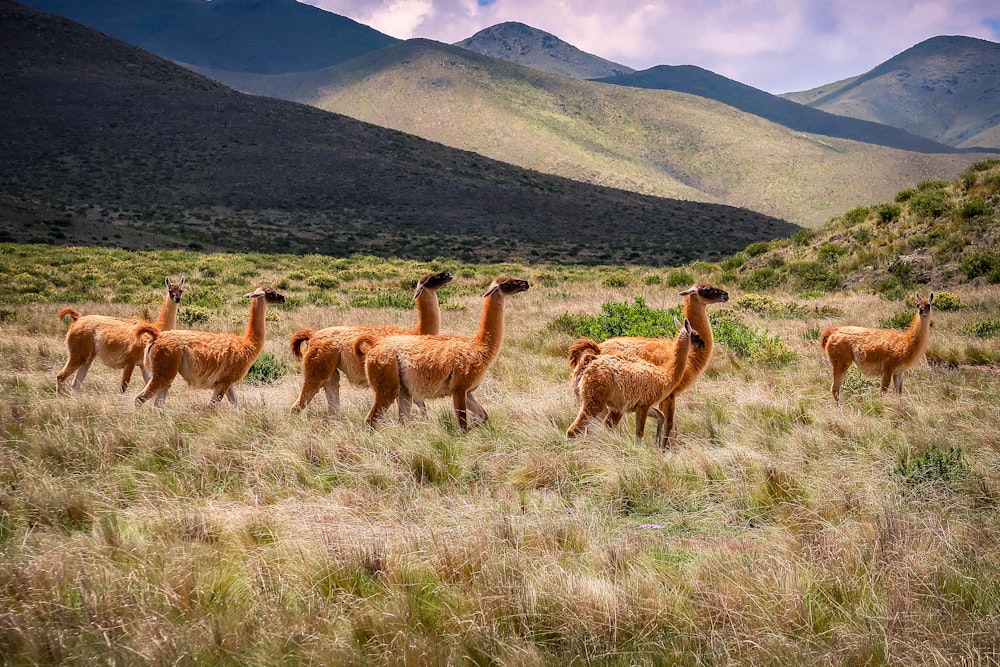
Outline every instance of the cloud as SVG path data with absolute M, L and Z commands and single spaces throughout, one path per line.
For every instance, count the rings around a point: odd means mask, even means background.
M 587 52 L 640 70 L 660 64 L 694 64 L 773 93 L 811 88 L 865 72 L 918 42 L 937 35 L 966 35 L 1000 42 L 1000 4 L 993 0 L 829 0 L 825 2 L 804 2 L 800 0 L 616 0 L 457 0 L 303 0 L 309 3 L 351 18 L 397 38 L 424 37 L 448 43 L 457 42 L 486 27 L 506 21 L 518 21 L 546 31 Z

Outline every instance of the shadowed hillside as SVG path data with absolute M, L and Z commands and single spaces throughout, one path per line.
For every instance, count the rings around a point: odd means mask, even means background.
M 627 88 L 556 76 L 428 40 L 410 40 L 321 71 L 270 77 L 209 74 L 242 90 L 293 99 L 531 169 L 648 194 L 747 207 L 812 227 L 851 207 L 891 197 L 896 191 L 928 178 L 951 178 L 982 155 L 917 153 L 795 131 L 706 98 L 670 91 Z
M 549 33 L 518 22 L 506 22 L 483 29 L 469 38 L 456 43 L 455 45 L 488 56 L 547 72 L 579 79 L 592 79 L 630 73 L 634 69 L 584 52 Z
M 926 40 L 901 53 L 862 75 L 812 90 L 787 94 L 783 97 L 835 114 L 887 124 L 954 146 L 1000 148 L 1000 44 L 964 36 L 941 36 Z
M 26 5 L 72 19 L 168 59 L 199 66 L 250 72 L 269 73 L 310 70 L 324 67 L 391 44 L 398 40 L 345 17 L 293 0 L 72 0 L 26 0 Z
M 546 258 L 556 261 L 673 263 L 728 254 L 753 241 L 785 236 L 796 228 L 783 221 L 745 210 L 660 199 L 539 174 L 306 106 L 240 94 L 168 62 L 69 21 L 2 0 L 0 4 L 0 105 L 5 111 L 0 130 L 0 229 L 4 240 L 100 244 L 132 248 L 178 247 L 341 254 L 362 253 L 418 258 L 450 256 L 496 260 Z

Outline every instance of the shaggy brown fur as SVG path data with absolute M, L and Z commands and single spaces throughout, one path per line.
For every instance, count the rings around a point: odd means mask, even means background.
M 691 322 L 692 328 L 698 331 L 705 343 L 704 348 L 692 348 L 683 377 L 663 403 L 665 432 L 666 444 L 672 444 L 676 439 L 675 404 L 677 395 L 691 387 L 704 371 L 710 362 L 714 346 L 713 332 L 707 316 L 706 305 L 728 301 L 729 296 L 726 291 L 706 284 L 697 284 L 679 293 L 685 299 L 684 316 Z M 606 340 L 600 344 L 601 354 L 612 354 L 642 359 L 659 366 L 670 364 L 674 356 L 675 341 L 670 339 L 635 337 L 615 337 Z
M 675 354 L 668 365 L 658 366 L 641 359 L 613 355 L 599 354 L 599 345 L 588 339 L 581 339 L 571 346 L 569 356 L 573 374 L 575 392 L 583 399 L 580 413 L 567 431 L 567 437 L 573 438 L 586 432 L 591 421 L 603 415 L 608 426 L 613 427 L 624 413 L 635 411 L 636 437 L 642 439 L 647 416 L 653 416 L 657 421 L 656 441 L 660 444 L 663 425 L 663 413 L 653 407 L 662 403 L 682 379 L 688 362 L 690 349 L 704 349 L 705 342 L 686 319 L 673 342 Z
M 73 321 L 66 334 L 66 344 L 69 355 L 67 362 L 57 375 L 57 386 L 60 393 L 65 392 L 64 382 L 76 370 L 76 377 L 73 383 L 73 392 L 78 392 L 95 358 L 99 359 L 110 368 L 123 370 L 119 391 L 125 393 L 135 366 L 139 366 L 144 378 L 148 381 L 148 374 L 143 366 L 143 350 L 151 338 L 137 330 L 142 325 L 152 326 L 158 331 L 166 331 L 175 327 L 177 309 L 183 294 L 184 276 L 175 284 L 165 277 L 166 292 L 157 321 L 153 323 L 138 318 L 126 319 L 97 315 L 81 316 L 79 312 L 70 307 L 61 309 L 58 314 L 60 320 L 69 315 Z
M 290 343 L 292 353 L 303 362 L 303 385 L 298 398 L 291 408 L 293 415 L 303 411 L 322 387 L 325 391 L 330 412 L 337 412 L 340 404 L 340 372 L 344 374 L 351 383 L 361 386 L 367 385 L 363 360 L 354 353 L 354 345 L 359 336 L 367 335 L 379 340 L 389 335 L 410 334 L 416 335 L 437 334 L 440 329 L 440 314 L 437 290 L 452 280 L 452 274 L 447 272 L 425 275 L 419 282 L 413 298 L 417 302 L 418 316 L 416 325 L 413 329 L 391 326 L 333 326 L 316 331 L 305 329 L 295 332 L 292 337 Z M 308 346 L 304 354 L 302 349 L 304 345 Z
M 922 359 L 928 346 L 933 296 L 932 292 L 927 300 L 917 295 L 917 313 L 906 332 L 892 330 L 851 326 L 829 327 L 822 332 L 819 343 L 829 359 L 833 375 L 832 393 L 835 401 L 839 403 L 840 390 L 846 374 L 853 362 L 862 374 L 881 378 L 881 393 L 886 393 L 891 379 L 897 393 L 902 393 L 902 372 Z
M 498 355 L 502 344 L 504 303 L 506 297 L 530 289 L 527 281 L 502 276 L 495 279 L 485 294 L 480 327 L 474 338 L 451 335 L 421 336 L 390 336 L 376 343 L 374 338 L 363 336 L 355 343 L 355 351 L 365 358 L 367 379 L 375 394 L 375 402 L 365 420 L 372 428 L 392 402 L 398 399 L 400 419 L 405 421 L 410 413 L 410 402 L 452 395 L 454 408 L 461 430 L 469 429 L 467 410 L 471 410 L 484 423 L 489 417 L 472 393 L 479 386 L 488 370 Z
M 136 398 L 136 404 L 140 405 L 155 396 L 155 406 L 160 407 L 165 402 L 168 388 L 179 373 L 192 388 L 210 388 L 214 391 L 209 405 L 214 407 L 225 395 L 234 406 L 238 403 L 233 386 L 245 376 L 263 348 L 265 341 L 265 321 L 267 304 L 283 304 L 286 298 L 269 287 L 261 287 L 244 297 L 252 299 L 246 330 L 243 336 L 231 333 L 176 330 L 161 332 L 145 350 L 145 362 L 151 376 L 142 392 Z

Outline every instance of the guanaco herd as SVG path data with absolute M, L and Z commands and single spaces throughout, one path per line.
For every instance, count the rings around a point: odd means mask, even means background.
M 408 421 L 414 403 L 426 417 L 425 399 L 451 396 L 460 428 L 465 430 L 489 417 L 474 395 L 501 349 L 504 332 L 504 305 L 507 297 L 529 289 L 529 282 L 501 275 L 486 289 L 479 328 L 473 337 L 440 334 L 440 313 L 437 291 L 454 278 L 449 272 L 439 272 L 421 277 L 414 294 L 418 312 L 416 325 L 410 329 L 388 326 L 333 326 L 318 330 L 304 329 L 294 332 L 289 343 L 294 356 L 302 361 L 303 386 L 290 412 L 298 415 L 323 388 L 331 413 L 340 408 L 340 372 L 354 385 L 371 387 L 375 401 L 365 420 L 372 429 L 395 401 L 400 421 Z M 134 400 L 138 406 L 153 398 L 155 406 L 163 406 L 172 383 L 179 374 L 193 388 L 212 389 L 211 407 L 225 398 L 237 406 L 234 386 L 246 375 L 264 347 L 267 305 L 284 303 L 285 297 L 268 286 L 243 295 L 252 301 L 244 334 L 176 329 L 177 312 L 184 290 L 185 278 L 174 283 L 167 276 L 165 296 L 156 322 L 95 315 L 82 316 L 70 306 L 59 311 L 58 318 L 72 318 L 65 338 L 69 359 L 57 375 L 58 391 L 65 392 L 66 379 L 76 371 L 73 390 L 78 392 L 95 358 L 111 368 L 122 370 L 120 392 L 125 393 L 135 366 L 139 367 L 146 385 Z M 684 298 L 684 319 L 675 338 L 614 337 L 599 343 L 584 337 L 569 345 L 568 357 L 574 393 L 582 406 L 566 434 L 570 439 L 585 433 L 596 421 L 614 429 L 625 414 L 634 411 L 636 436 L 642 439 L 648 417 L 656 420 L 656 443 L 665 448 L 676 442 L 675 405 L 677 395 L 690 388 L 707 367 L 713 351 L 713 336 L 705 306 L 728 301 L 728 292 L 710 285 L 697 284 L 679 293 Z M 827 327 L 818 340 L 833 373 L 832 396 L 839 403 L 841 385 L 852 363 L 865 375 L 880 377 L 882 394 L 892 381 L 896 393 L 902 393 L 902 373 L 921 358 L 927 349 L 933 293 L 925 300 L 917 293 L 917 313 L 906 332 L 853 326 Z

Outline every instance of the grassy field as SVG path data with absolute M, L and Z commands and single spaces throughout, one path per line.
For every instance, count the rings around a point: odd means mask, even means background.
M 150 253 L 0 244 L 0 664 L 182 663 L 243 664 L 984 664 L 998 661 L 1000 438 L 1000 287 L 979 281 L 935 284 L 961 306 L 934 312 L 929 357 L 964 362 L 919 364 L 905 374 L 906 394 L 881 397 L 874 381 L 851 373 L 838 408 L 829 396 L 830 375 L 815 340 L 827 324 L 873 325 L 912 310 L 912 299 L 832 291 L 806 296 L 789 285 L 750 294 L 724 266 L 703 264 L 681 269 L 460 264 L 185 252 Z M 302 378 L 286 344 L 293 330 L 342 323 L 413 322 L 408 296 L 420 274 L 446 268 L 457 278 L 441 291 L 443 331 L 471 334 L 477 325 L 483 288 L 500 272 L 531 280 L 532 289 L 507 301 L 505 347 L 477 395 L 492 420 L 468 433 L 459 432 L 448 401 L 431 401 L 429 420 L 402 426 L 393 417 L 372 433 L 362 423 L 372 397 L 366 390 L 345 386 L 342 413 L 331 416 L 321 395 L 301 417 L 288 415 Z M 563 433 L 576 414 L 564 355 L 575 330 L 609 303 L 671 309 L 692 278 L 730 289 L 730 304 L 710 307 L 721 320 L 760 334 L 748 347 L 722 340 L 707 374 L 678 401 L 679 445 L 666 453 L 629 435 L 630 424 L 568 443 Z M 193 329 L 240 330 L 249 307 L 240 295 L 260 284 L 276 285 L 289 301 L 269 311 L 264 382 L 238 385 L 241 407 L 206 408 L 209 393 L 175 385 L 163 411 L 133 407 L 140 377 L 123 396 L 116 394 L 119 373 L 95 364 L 79 395 L 57 396 L 54 376 L 66 358 L 57 309 L 69 303 L 84 313 L 156 315 L 166 274 L 188 276 L 179 319 Z

